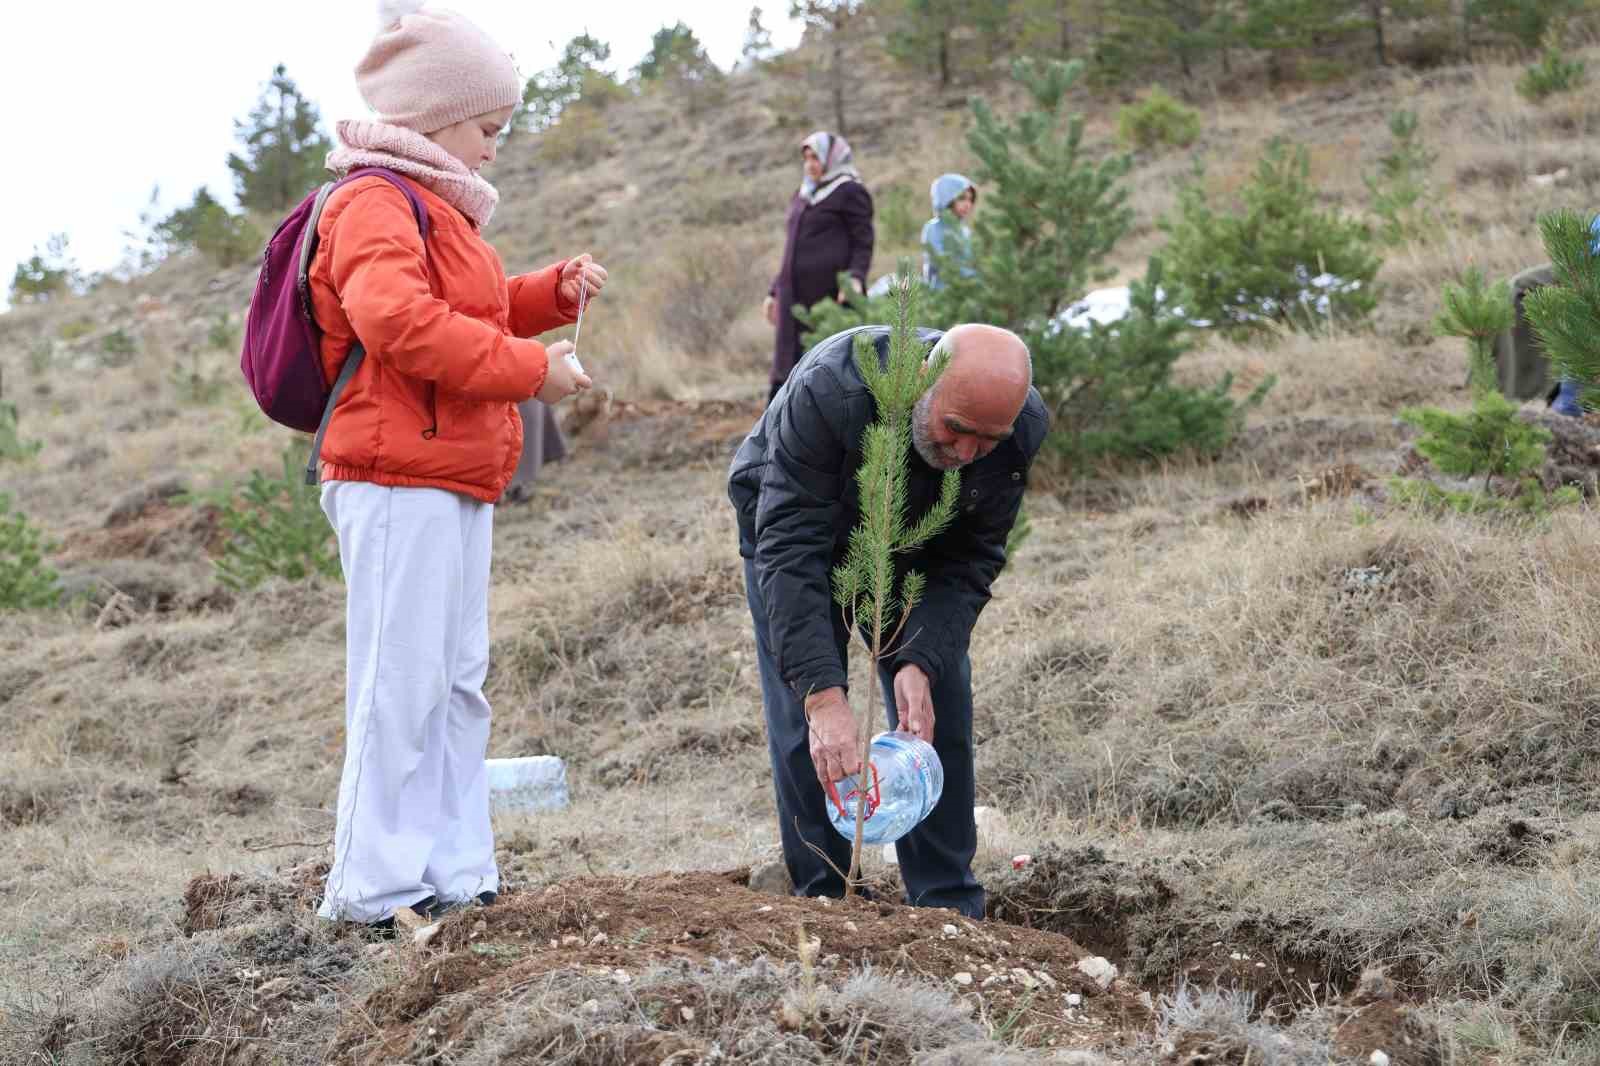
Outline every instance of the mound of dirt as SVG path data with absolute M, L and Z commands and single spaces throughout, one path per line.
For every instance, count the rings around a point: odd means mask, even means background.
M 868 1049 L 868 1062 L 909 1063 L 915 1050 L 939 1047 L 883 1018 L 869 1025 L 849 1002 L 860 995 L 909 997 L 927 1011 L 936 1000 L 972 1038 L 1001 1027 L 1016 1046 L 1061 1050 L 1112 1045 L 1137 1038 L 1153 1021 L 1147 999 L 1121 981 L 1078 968 L 1086 953 L 1069 938 L 1051 932 L 970 920 L 945 910 L 911 908 L 880 901 L 773 897 L 749 889 L 745 870 L 572 879 L 535 891 L 507 893 L 493 907 L 460 911 L 444 919 L 420 946 L 411 934 L 363 949 L 389 958 L 358 1010 L 343 1012 L 333 1058 L 349 1063 L 411 1062 L 422 1048 L 455 1062 L 508 1052 L 511 1061 L 537 1061 L 531 1045 L 589 1048 L 585 1061 L 656 1061 L 677 1054 L 686 1062 L 709 1061 L 713 1020 L 727 1016 L 726 979 L 739 988 L 737 1011 L 777 1041 L 792 1038 L 820 1047 Z M 209 876 L 194 879 L 186 894 L 183 928 L 192 935 L 250 929 L 248 944 L 284 951 L 267 926 L 292 930 L 314 905 L 324 868 L 304 865 L 275 877 Z M 552 1015 L 535 1034 L 510 1027 L 505 1007 L 534 988 L 545 1005 L 559 988 L 576 995 L 572 1017 Z M 627 1017 L 609 1020 L 609 997 L 628 997 Z M 266 1032 L 272 1022 L 258 1018 L 247 1029 Z M 260 1010 L 271 1013 L 274 1002 L 255 997 Z M 254 982 L 264 973 L 240 968 Z

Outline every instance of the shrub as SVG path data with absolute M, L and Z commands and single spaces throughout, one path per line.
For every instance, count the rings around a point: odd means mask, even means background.
M 8 460 L 17 461 L 31 457 L 42 448 L 41 442 L 24 440 L 20 434 L 18 410 L 14 404 L 0 402 L 0 461 Z
M 338 580 L 342 575 L 333 531 L 321 510 L 317 488 L 305 485 L 295 449 L 289 448 L 282 455 L 282 474 L 277 477 L 257 469 L 241 487 L 201 498 L 220 506 L 220 522 L 231 536 L 215 566 L 220 582 L 235 590 L 251 588 L 274 576 L 294 581 L 323 577 Z
M 1185 306 L 1190 316 L 1230 329 L 1259 328 L 1275 320 L 1303 326 L 1315 317 L 1359 318 L 1370 312 L 1377 301 L 1371 284 L 1382 262 L 1372 249 L 1372 237 L 1366 226 L 1333 210 L 1321 210 L 1309 178 L 1309 157 L 1304 147 L 1274 139 L 1241 193 L 1241 209 L 1235 214 L 1222 214 L 1212 206 L 1198 176 L 1179 191 L 1178 218 L 1160 221 L 1171 242 L 1165 252 L 1173 282 L 1187 291 L 1191 300 Z
M 102 338 L 101 345 L 102 351 L 108 356 L 113 358 L 107 361 L 113 365 L 119 365 L 124 362 L 137 351 L 137 343 L 131 335 L 121 327 L 117 327 Z
M 1544 53 L 1540 63 L 1527 69 L 1515 85 L 1519 94 L 1534 102 L 1540 102 L 1552 95 L 1574 90 L 1586 81 L 1585 63 L 1577 60 L 1566 60 L 1558 50 L 1550 49 Z
M 673 242 L 671 257 L 665 265 L 662 296 L 661 323 L 664 329 L 689 352 L 707 353 L 719 350 L 726 342 L 727 329 L 739 314 L 759 301 L 760 287 L 752 284 L 746 259 L 731 242 L 722 237 L 706 236 Z
M 59 603 L 61 592 L 56 572 L 43 563 L 43 546 L 41 537 L 22 512 L 12 512 L 11 496 L 0 491 L 0 610 L 26 610 L 52 607 Z
M 617 146 L 598 107 L 586 100 L 567 106 L 556 123 L 541 133 L 538 141 L 540 154 L 550 162 L 586 165 L 613 153 Z
M 1200 116 L 1196 110 L 1183 104 L 1157 86 L 1151 89 L 1141 101 L 1123 106 L 1119 111 L 1117 119 L 1119 136 L 1126 144 L 1139 149 L 1149 149 L 1157 147 L 1184 147 L 1193 143 L 1200 134 Z

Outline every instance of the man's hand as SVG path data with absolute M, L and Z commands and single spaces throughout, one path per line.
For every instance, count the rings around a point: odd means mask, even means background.
M 854 714 L 842 688 L 834 687 L 811 694 L 805 701 L 805 712 L 808 720 L 810 752 L 819 781 L 825 790 L 830 783 L 856 773 L 860 768 L 860 739 Z
M 913 734 L 931 745 L 934 739 L 935 712 L 931 697 L 930 683 L 924 671 L 916 664 L 906 664 L 896 672 L 893 685 L 898 715 L 899 730 Z
M 849 289 L 854 291 L 858 295 L 864 294 L 863 286 L 860 280 L 852 276 L 849 281 Z M 842 304 L 848 303 L 848 289 L 840 289 L 838 296 L 838 302 Z
M 600 265 L 594 261 L 590 253 L 584 253 L 567 261 L 562 270 L 558 284 L 559 299 L 565 305 L 575 308 L 583 294 L 583 279 L 587 278 L 587 299 L 591 299 L 600 293 L 608 279 L 608 272 Z
M 765 298 L 763 305 L 763 315 L 769 324 L 776 327 L 778 323 L 777 305 L 774 297 L 770 295 Z
M 561 340 L 547 347 L 548 370 L 544 384 L 536 395 L 541 402 L 553 405 L 575 392 L 590 389 L 593 383 L 587 374 L 578 372 L 565 357 L 575 350 L 571 341 Z

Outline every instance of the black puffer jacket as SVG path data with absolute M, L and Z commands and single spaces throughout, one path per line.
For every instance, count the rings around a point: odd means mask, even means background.
M 736 453 L 729 475 L 729 496 L 738 513 L 741 556 L 754 560 L 780 676 L 799 696 L 847 683 L 839 652 L 845 624 L 831 597 L 830 572 L 843 557 L 858 516 L 862 433 L 875 417 L 875 406 L 852 356 L 854 334 L 867 331 L 886 360 L 889 328 L 869 325 L 830 337 L 808 352 Z M 920 570 L 928 579 L 926 592 L 909 620 L 891 668 L 915 662 L 934 680 L 967 652 L 971 631 L 1005 562 L 1005 544 L 1021 504 L 1029 469 L 1048 428 L 1048 414 L 1038 394 L 1031 390 L 1010 439 L 962 470 L 961 500 L 955 522 L 943 534 L 898 561 L 902 569 Z M 914 521 L 938 499 L 942 474 L 911 453 L 907 515 Z M 931 345 L 943 334 L 924 328 L 918 334 Z

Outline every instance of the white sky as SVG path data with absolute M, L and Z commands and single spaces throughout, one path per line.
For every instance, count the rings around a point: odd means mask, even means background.
M 236 148 L 232 121 L 246 116 L 276 64 L 282 62 L 302 92 L 318 106 L 327 134 L 337 119 L 368 114 L 353 82 L 353 69 L 377 28 L 377 0 L 147 0 L 24 0 L 6 5 L 4 30 L 0 30 L 0 114 L 7 146 L 0 184 L 0 310 L 4 309 L 14 267 L 56 232 L 68 233 L 72 256 L 85 271 L 115 267 L 154 185 L 160 187 L 163 213 L 185 203 L 202 184 L 231 205 L 233 188 L 225 157 Z M 678 0 L 670 5 L 632 0 L 584 0 L 576 4 L 531 0 L 444 0 L 439 4 L 467 15 L 510 51 L 525 77 L 552 65 L 563 44 L 585 30 L 612 46 L 612 70 L 625 73 L 648 51 L 650 37 L 660 26 L 681 20 L 691 26 L 724 70 L 737 60 L 753 0 Z M 762 0 L 763 19 L 779 48 L 793 47 L 801 27 L 787 18 L 788 0 Z

